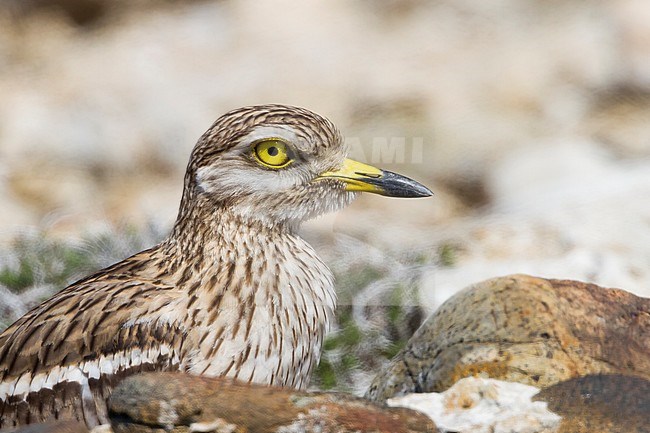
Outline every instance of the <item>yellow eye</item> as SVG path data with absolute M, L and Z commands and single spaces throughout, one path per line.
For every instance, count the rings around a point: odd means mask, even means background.
M 268 167 L 276 169 L 285 167 L 293 161 L 290 152 L 285 143 L 279 140 L 272 139 L 259 142 L 254 147 L 254 154 L 259 162 Z

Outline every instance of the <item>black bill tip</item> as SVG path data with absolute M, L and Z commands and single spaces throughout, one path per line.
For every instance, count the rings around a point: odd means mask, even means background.
M 392 172 L 386 170 L 382 170 L 382 175 L 375 178 L 368 178 L 364 179 L 364 182 L 374 185 L 378 190 L 379 194 L 391 197 L 408 198 L 428 197 L 433 195 L 433 192 L 423 185 L 416 181 L 405 176 Z

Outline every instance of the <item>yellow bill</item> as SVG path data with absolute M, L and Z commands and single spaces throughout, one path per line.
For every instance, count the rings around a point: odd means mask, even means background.
M 425 186 L 407 177 L 388 171 L 384 170 L 350 159 L 346 159 L 339 170 L 322 173 L 317 179 L 334 178 L 345 182 L 347 191 L 369 192 L 391 197 L 406 197 L 404 198 L 427 197 L 434 194 Z

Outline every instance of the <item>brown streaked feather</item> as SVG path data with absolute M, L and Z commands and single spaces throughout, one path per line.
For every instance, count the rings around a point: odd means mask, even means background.
M 181 295 L 178 290 L 169 286 L 154 285 L 133 271 L 139 269 L 143 257 L 141 253 L 106 270 L 73 284 L 21 318 L 0 335 L 0 383 L 13 381 L 26 374 L 34 378 L 56 366 L 76 365 L 99 359 L 102 354 L 110 354 L 137 348 L 146 349 L 164 344 L 172 345 L 182 331 L 177 324 L 158 324 L 123 326 L 130 320 L 144 314 L 156 314 L 153 310 L 133 309 L 134 304 L 164 306 Z M 59 384 L 44 393 L 44 400 L 37 399 L 38 393 L 28 393 L 24 401 L 18 402 L 16 397 L 9 401 L 0 399 L 0 426 L 24 423 L 28 417 L 31 422 L 48 420 L 48 416 L 70 411 L 75 412 L 79 392 Z M 124 369 L 111 377 L 105 375 L 100 381 L 90 382 L 91 391 L 105 399 L 116 380 L 135 369 Z M 170 369 L 170 356 L 159 358 L 146 368 L 156 370 Z M 119 278 L 111 278 L 111 273 L 119 273 Z M 149 260 L 154 251 L 148 250 Z

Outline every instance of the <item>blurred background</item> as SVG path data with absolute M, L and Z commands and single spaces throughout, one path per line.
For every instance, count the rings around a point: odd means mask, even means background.
M 305 107 L 332 119 L 347 136 L 355 158 L 417 178 L 436 192 L 432 199 L 402 200 L 363 195 L 348 210 L 308 223 L 302 231 L 336 273 L 341 309 L 314 385 L 362 392 L 373 372 L 392 356 L 429 313 L 461 288 L 487 278 L 515 273 L 584 280 L 650 297 L 650 4 L 645 0 L 490 0 L 390 0 L 328 1 L 0 0 L 0 321 L 3 327 L 73 280 L 164 238 L 176 215 L 185 167 L 193 144 L 220 114 L 242 105 L 280 102 Z

